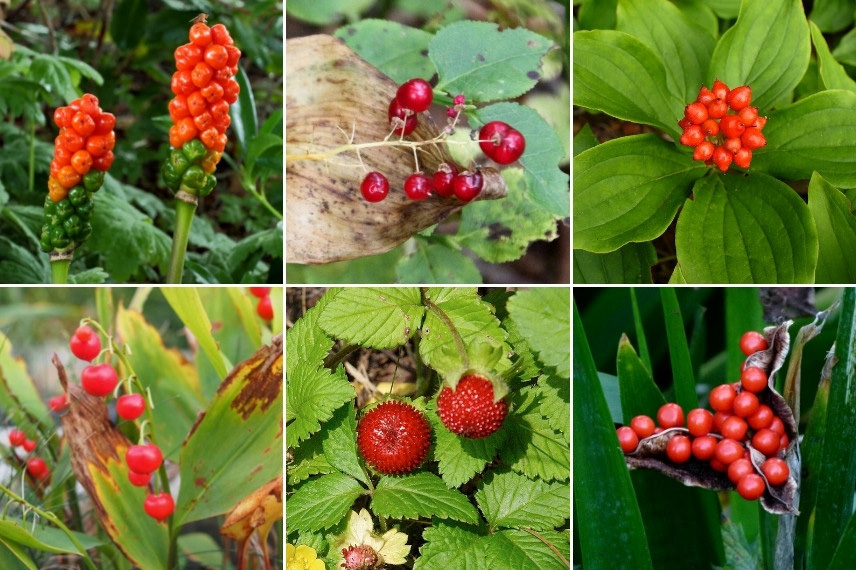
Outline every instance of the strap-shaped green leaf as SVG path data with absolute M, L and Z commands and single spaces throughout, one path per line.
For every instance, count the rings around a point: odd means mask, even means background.
M 692 182 L 709 170 L 701 162 L 693 161 L 689 155 L 679 152 L 675 146 L 652 134 L 615 139 L 579 154 L 574 161 L 574 225 L 574 248 L 601 253 L 613 251 L 628 243 L 649 241 L 661 235 L 669 225 L 690 191 Z
M 574 84 L 573 97 L 574 104 L 590 109 L 599 110 L 624 120 L 652 125 L 662 129 L 677 139 L 681 133 L 677 123 L 681 116 L 682 102 L 668 94 L 666 87 L 666 72 L 662 59 L 644 43 L 627 33 L 610 30 L 576 31 L 573 37 L 574 60 L 573 73 Z
M 712 176 L 701 179 L 694 187 L 694 199 L 686 202 L 677 224 L 676 239 L 679 267 L 688 283 L 813 283 L 817 259 L 817 232 L 807 206 L 791 188 L 778 180 L 762 174 L 747 176 L 730 173 L 724 176 Z
M 852 283 L 856 282 L 856 227 L 856 218 L 853 214 L 853 205 L 843 193 L 815 173 L 810 181 L 808 205 L 817 227 L 819 246 L 819 251 L 815 282 L 822 283 Z
M 752 104 L 758 107 L 762 114 L 776 104 L 786 100 L 803 77 L 809 63 L 811 51 L 809 32 L 802 5 L 799 0 L 767 0 L 759 2 L 743 2 L 736 24 L 723 34 L 717 45 L 712 58 L 708 78 L 711 83 L 717 78 L 723 81 L 731 88 L 747 84 L 752 88 L 753 96 Z
M 852 91 L 856 91 L 856 82 L 850 78 L 843 66 L 832 56 L 825 38 L 815 22 L 809 21 L 812 42 L 815 48 L 819 65 L 820 74 L 820 78 L 827 89 L 847 89 Z

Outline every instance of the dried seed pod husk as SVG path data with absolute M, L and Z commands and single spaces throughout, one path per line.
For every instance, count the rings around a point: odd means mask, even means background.
M 396 96 L 397 84 L 377 69 L 362 59 L 340 40 L 329 35 L 316 35 L 287 40 L 286 95 L 286 261 L 307 264 L 327 263 L 382 253 L 395 248 L 416 233 L 436 224 L 465 205 L 461 200 L 436 196 L 420 201 L 408 200 L 403 193 L 404 180 L 416 170 L 412 148 L 400 146 L 380 146 L 362 149 L 359 158 L 353 149 L 336 155 L 329 152 L 347 144 L 351 135 L 355 144 L 381 142 L 390 132 L 387 114 L 390 101 Z M 360 156 L 366 169 L 382 172 L 390 182 L 390 194 L 382 202 L 370 203 L 363 199 L 359 188 L 366 171 L 360 165 Z M 418 146 L 420 170 L 432 175 L 441 162 L 454 162 L 443 143 Z M 502 198 L 508 193 L 505 181 L 496 169 L 483 168 L 484 186 L 476 200 Z M 427 113 L 421 113 L 417 128 L 404 140 L 427 141 L 436 137 L 440 132 Z

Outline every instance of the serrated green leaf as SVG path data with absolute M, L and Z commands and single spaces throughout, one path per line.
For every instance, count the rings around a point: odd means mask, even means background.
M 516 260 L 525 253 L 531 242 L 538 240 L 552 241 L 558 236 L 556 226 L 557 217 L 536 204 L 532 195 L 528 192 L 523 170 L 515 168 L 506 168 L 501 172 L 508 186 L 508 196 L 502 200 L 485 200 L 475 202 L 463 209 L 458 233 L 461 243 L 489 262 L 498 263 Z M 481 276 L 468 282 L 476 283 L 481 281 Z
M 404 344 L 416 331 L 424 314 L 419 291 L 415 288 L 349 288 L 338 292 L 325 308 L 319 317 L 318 324 L 331 336 L 364 346 L 378 349 L 395 347 Z
M 569 566 L 569 557 L 570 543 L 567 536 L 559 533 L 532 533 L 514 529 L 500 531 L 489 538 L 488 556 L 489 568 L 537 568 L 541 570 L 566 570 Z M 556 549 L 551 548 L 543 539 L 548 536 L 552 539 L 551 543 Z
M 497 25 L 489 22 L 463 21 L 448 25 L 439 31 L 429 43 L 429 55 L 437 70 L 440 79 L 436 87 L 453 95 L 464 93 L 468 101 L 483 102 L 515 98 L 529 91 L 541 76 L 541 60 L 554 45 L 550 40 L 523 28 L 510 28 L 500 31 Z
M 477 503 L 485 518 L 492 528 L 502 527 L 506 528 L 525 527 L 535 530 L 550 530 L 563 524 L 569 518 L 566 508 L 570 501 L 570 488 L 565 484 L 549 484 L 543 481 L 532 480 L 516 473 L 493 473 L 483 480 L 475 496 Z
M 817 227 L 819 250 L 815 282 L 820 283 L 856 283 L 856 259 L 852 256 L 856 248 L 856 217 L 854 217 L 852 204 L 844 194 L 815 173 L 810 181 L 808 206 Z
M 478 513 L 464 494 L 456 490 L 448 488 L 438 476 L 425 472 L 398 477 L 383 476 L 378 483 L 373 494 L 372 509 L 377 515 L 395 518 L 408 518 L 433 517 L 456 520 L 475 524 L 478 520 Z
M 412 241 L 416 247 L 412 253 L 400 259 L 396 268 L 399 283 L 406 284 L 416 283 L 431 284 L 454 283 L 482 283 L 482 278 L 480 272 L 473 261 L 452 245 L 447 237 L 433 236 L 424 237 L 417 234 Z M 488 202 L 497 201 L 480 201 L 469 207 Z
M 314 475 L 325 474 L 333 472 L 334 468 L 330 465 L 324 452 L 320 434 L 309 438 L 304 441 L 292 451 L 292 457 L 287 466 L 286 473 L 289 485 L 296 485 Z
M 817 257 L 817 233 L 807 206 L 792 189 L 779 180 L 760 174 L 746 176 L 730 173 L 724 176 L 710 176 L 702 179 L 694 186 L 694 199 L 687 201 L 677 223 L 676 242 L 679 267 L 688 283 L 813 283 Z
M 304 483 L 286 500 L 287 522 L 290 529 L 314 531 L 331 527 L 342 520 L 357 498 L 365 493 L 365 489 L 354 479 L 340 473 L 332 473 Z
M 570 428 L 570 385 L 567 378 L 552 376 L 541 376 L 538 380 L 538 385 L 532 388 L 540 400 L 540 410 L 549 423 L 551 428 L 567 436 Z
M 320 300 L 299 319 L 295 323 L 286 333 L 286 375 L 299 366 L 311 365 L 320 366 L 323 360 L 328 354 L 334 343 L 318 325 L 318 319 L 323 309 L 339 290 L 337 289 L 330 289 L 322 296 Z
M 400 85 L 412 78 L 431 79 L 435 73 L 434 65 L 427 56 L 429 44 L 434 35 L 420 29 L 407 26 L 394 21 L 381 19 L 364 19 L 340 28 L 333 34 L 343 41 L 362 58 L 373 65 Z
M 74 84 L 67 68 L 58 61 L 54 56 L 48 55 L 36 55 L 32 60 L 30 68 L 30 73 L 32 78 L 49 88 L 51 92 L 57 95 L 67 103 L 77 98 L 77 93 L 74 88 Z
M 470 570 L 476 568 L 491 568 L 487 561 L 487 549 L 489 545 L 488 537 L 478 534 L 475 529 L 453 521 L 448 522 L 434 518 L 431 526 L 425 529 L 423 536 L 425 543 L 420 550 L 420 555 L 414 566 L 414 570 L 430 570 L 440 568 L 447 570 Z
M 674 4 L 664 0 L 623 0 L 618 3 L 616 30 L 629 33 L 644 43 L 660 56 L 665 66 L 667 85 L 670 93 L 680 100 L 688 103 L 694 100 L 700 87 L 704 82 L 704 75 L 714 50 L 715 40 L 712 34 L 707 33 L 684 15 Z
M 690 192 L 692 183 L 708 171 L 707 167 L 676 149 L 674 145 L 653 134 L 617 138 L 580 154 L 574 161 L 574 248 L 601 253 L 613 251 L 630 242 L 645 242 L 660 236 L 667 228 Z
M 528 208 L 518 213 L 523 216 L 533 216 L 532 208 L 540 208 L 558 218 L 566 218 L 570 210 L 569 176 L 558 167 L 564 157 L 564 148 L 555 131 L 534 109 L 514 103 L 504 102 L 480 108 L 474 118 L 482 124 L 496 120 L 506 122 L 524 135 L 526 142 L 526 150 L 519 160 L 524 169 L 526 180 L 526 194 L 533 204 Z M 499 206 L 506 208 L 506 212 L 516 212 L 526 203 L 517 198 L 518 205 L 505 199 L 495 203 Z M 509 220 L 507 213 L 497 219 Z M 516 191 L 509 186 L 509 194 Z M 507 221 L 506 226 L 513 225 Z
M 601 254 L 594 253 L 579 249 L 574 250 L 573 255 L 574 272 L 573 283 L 578 284 L 630 283 L 639 284 L 652 284 L 651 266 L 657 261 L 656 251 L 651 241 L 642 243 L 629 243 L 612 252 Z
M 334 413 L 332 418 L 323 425 L 321 435 L 324 454 L 331 465 L 340 471 L 351 476 L 364 483 L 368 483 L 365 473 L 362 468 L 357 454 L 356 439 L 356 423 L 353 401 L 349 401 L 347 405 L 341 407 Z
M 340 406 L 355 396 L 354 389 L 349 385 L 343 368 L 338 368 L 334 374 L 328 370 L 306 366 L 298 366 L 286 376 L 286 443 L 291 448 L 320 429 L 320 422 L 327 421 Z
M 510 315 L 516 324 L 520 332 L 532 349 L 539 353 L 540 358 L 543 363 L 556 368 L 558 374 L 570 378 L 570 357 L 568 349 L 570 342 L 570 324 L 567 319 L 570 308 L 570 291 L 566 288 L 543 288 L 531 290 L 520 291 L 509 300 L 507 306 Z
M 708 75 L 709 87 L 716 77 L 731 87 L 750 85 L 753 93 L 752 102 L 762 114 L 776 104 L 787 99 L 804 75 L 809 63 L 811 52 L 810 36 L 802 4 L 799 0 L 771 0 L 763 2 L 742 2 L 737 23 L 725 32 L 717 43 L 710 65 Z
M 815 48 L 819 65 L 820 77 L 824 85 L 828 89 L 848 89 L 852 91 L 856 91 L 856 83 L 851 79 L 842 65 L 834 59 L 829 50 L 827 43 L 820 30 L 814 21 L 809 21 L 810 30 L 812 42 Z
M 570 474 L 570 440 L 564 435 L 556 432 L 550 427 L 550 422 L 541 415 L 540 411 L 531 407 L 523 410 L 519 408 L 507 417 L 503 426 L 516 436 L 508 439 L 500 451 L 500 456 L 514 470 L 533 478 L 537 477 L 550 481 L 568 481 Z
M 443 482 L 450 488 L 456 488 L 467 482 L 484 469 L 485 465 L 495 457 L 497 450 L 507 437 L 508 431 L 501 428 L 493 434 L 485 438 L 474 439 L 461 437 L 451 432 L 442 423 L 434 410 L 430 410 L 427 415 L 431 423 L 435 441 L 434 459 L 438 461 L 438 470 L 442 477 Z
M 573 35 L 574 64 L 573 69 L 573 104 L 590 109 L 598 110 L 623 120 L 655 126 L 667 132 L 675 139 L 679 138 L 680 130 L 677 123 L 687 103 L 666 92 L 666 71 L 661 57 L 639 40 L 627 33 L 612 30 L 577 31 Z

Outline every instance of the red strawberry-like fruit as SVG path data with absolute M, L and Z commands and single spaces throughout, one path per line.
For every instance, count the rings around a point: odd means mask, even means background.
M 360 545 L 352 545 L 345 549 L 342 549 L 343 558 L 342 567 L 348 570 L 372 570 L 381 567 L 380 559 L 376 551 L 369 545 L 364 544 Z
M 68 407 L 67 394 L 65 393 L 60 394 L 60 395 L 50 398 L 48 402 L 49 408 L 55 413 L 61 413 L 65 411 Z
M 47 478 L 50 474 L 50 470 L 43 458 L 36 457 L 26 460 L 26 470 L 34 479 L 39 480 Z
M 112 393 L 118 383 L 118 377 L 116 371 L 110 364 L 105 363 L 97 365 L 91 365 L 85 368 L 81 374 L 81 384 L 84 390 L 89 394 L 98 397 L 106 396 Z
M 99 335 L 90 327 L 85 325 L 79 327 L 72 336 L 69 344 L 71 352 L 78 358 L 85 361 L 90 362 L 100 353 L 102 347 Z
M 173 513 L 175 505 L 172 497 L 169 493 L 164 492 L 156 494 L 149 494 L 144 501 L 144 509 L 147 514 L 159 522 L 161 522 L 167 518 Z
M 454 390 L 447 386 L 441 391 L 437 401 L 437 408 L 441 421 L 452 432 L 468 438 L 482 438 L 490 435 L 497 431 L 502 424 L 507 414 L 507 405 L 504 400 L 494 401 L 494 388 L 492 383 L 486 378 L 476 375 L 462 377 Z
M 26 435 L 23 431 L 16 429 L 11 429 L 8 436 L 10 444 L 14 447 L 23 445 L 26 440 Z
M 431 431 L 428 421 L 423 414 L 411 405 L 401 401 L 389 400 L 372 409 L 362 417 L 357 427 L 357 445 L 361 456 L 378 471 L 385 474 L 405 474 L 417 468 L 425 458 L 431 441 Z
M 162 463 L 163 457 L 159 447 L 152 443 L 142 445 L 134 445 L 130 447 L 126 453 L 126 462 L 130 470 L 142 474 L 149 474 L 157 470 Z
M 144 413 L 146 405 L 145 398 L 140 394 L 134 393 L 120 396 L 117 400 L 116 405 L 117 415 L 123 419 L 132 421 L 137 419 Z

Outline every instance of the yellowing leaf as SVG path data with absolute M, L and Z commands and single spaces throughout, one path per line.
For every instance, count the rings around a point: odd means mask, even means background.
M 220 529 L 220 533 L 234 539 L 239 542 L 238 560 L 244 560 L 246 553 L 246 548 L 253 533 L 258 530 L 259 540 L 263 547 L 265 559 L 268 558 L 266 537 L 274 523 L 283 517 L 283 501 L 282 497 L 283 483 L 283 477 L 280 475 L 239 502 L 229 514 Z

